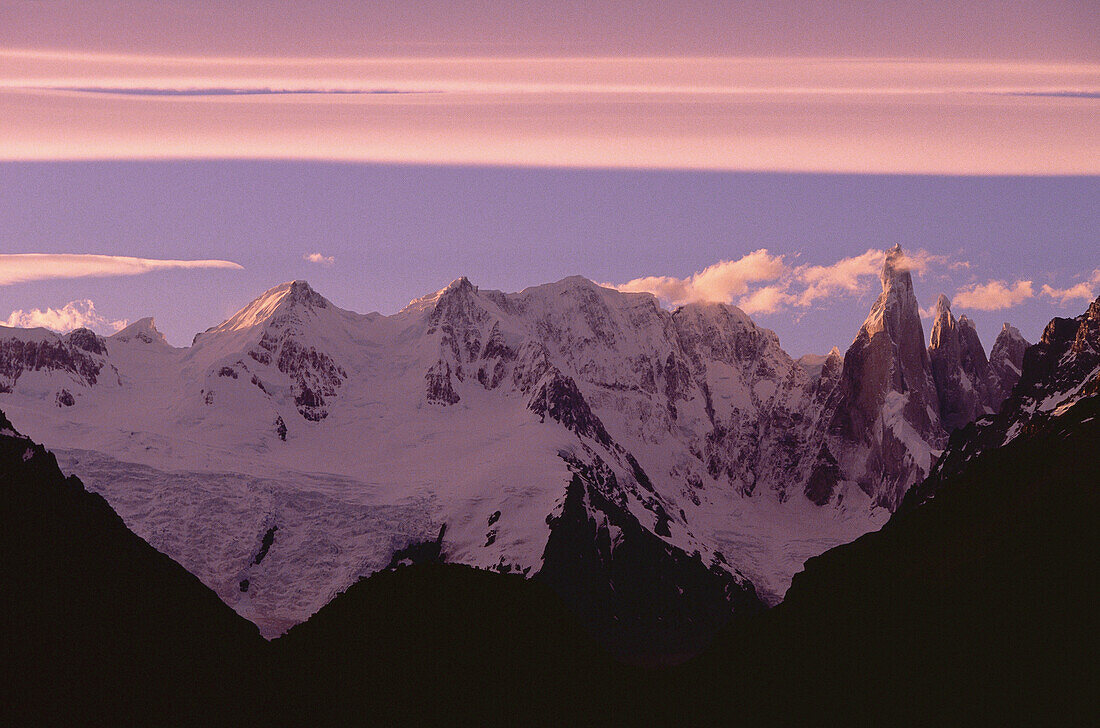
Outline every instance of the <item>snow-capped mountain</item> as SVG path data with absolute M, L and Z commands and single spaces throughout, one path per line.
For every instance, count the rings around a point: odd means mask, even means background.
M 907 488 L 927 472 L 947 433 L 941 424 L 940 399 L 905 258 L 897 247 L 886 256 L 882 293 L 847 354 L 794 361 L 774 335 L 728 304 L 690 304 L 668 312 L 650 294 L 618 292 L 577 276 L 515 293 L 482 290 L 463 278 L 389 316 L 342 311 L 301 280 L 276 286 L 183 349 L 170 347 L 148 318 L 104 340 L 84 330 L 61 337 L 42 330 L 0 329 L 0 404 L 21 430 L 55 450 L 63 466 L 107 498 L 134 531 L 193 572 L 270 636 L 302 621 L 357 578 L 402 561 L 438 554 L 450 561 L 548 580 L 582 612 L 630 636 L 653 635 L 655 623 L 696 641 L 730 614 L 778 601 L 805 559 L 881 525 Z M 1013 340 L 1005 342 L 1003 362 L 1014 362 Z

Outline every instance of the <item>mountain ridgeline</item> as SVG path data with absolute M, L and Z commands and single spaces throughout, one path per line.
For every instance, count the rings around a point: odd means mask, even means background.
M 881 526 L 911 486 L 927 475 L 952 430 L 996 411 L 1021 369 L 1026 343 L 1007 325 L 987 358 L 971 323 L 940 301 L 929 347 L 905 256 L 898 246 L 885 254 L 881 293 L 847 353 L 796 361 L 783 351 L 775 335 L 729 304 L 689 304 L 668 312 L 649 294 L 619 292 L 576 276 L 516 293 L 482 290 L 463 278 L 389 316 L 343 311 L 300 280 L 276 286 L 185 348 L 170 347 L 148 318 L 106 339 L 84 329 L 67 334 L 0 328 L 0 404 L 23 431 L 52 448 L 63 465 L 106 499 L 135 532 L 178 561 L 271 638 L 302 622 L 359 578 L 421 556 L 534 579 L 549 584 L 612 649 L 652 660 L 695 653 L 731 616 L 749 616 L 779 601 L 805 560 Z

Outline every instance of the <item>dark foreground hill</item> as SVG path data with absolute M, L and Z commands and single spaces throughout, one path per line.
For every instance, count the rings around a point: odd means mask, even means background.
M 2 564 L 5 721 L 18 724 L 197 723 L 278 725 L 311 723 L 392 724 L 466 719 L 488 724 L 585 721 L 618 724 L 665 718 L 693 723 L 732 724 L 744 719 L 783 722 L 805 717 L 820 722 L 851 720 L 1058 722 L 1086 716 L 1097 675 L 1095 601 L 1098 498 L 1096 454 L 1100 441 L 1100 398 L 1083 399 L 1050 430 L 975 458 L 964 473 L 941 483 L 930 501 L 900 513 L 882 530 L 810 561 L 782 605 L 726 632 L 701 657 L 676 669 L 647 670 L 616 663 L 604 654 L 545 584 L 453 565 L 425 565 L 384 572 L 360 582 L 283 638 L 268 644 L 196 579 L 126 530 L 104 502 L 58 472 L 50 456 L 24 439 L 2 438 Z
M 0 412 L 0 681 L 0 722 L 6 725 L 79 724 L 114 724 L 131 720 L 144 724 L 157 715 L 175 723 L 191 723 L 209 715 L 233 715 L 248 698 L 247 685 L 267 647 L 255 626 L 238 616 L 192 574 L 133 534 L 102 497 L 87 492 L 76 477 L 64 478 L 52 454 L 18 434 Z

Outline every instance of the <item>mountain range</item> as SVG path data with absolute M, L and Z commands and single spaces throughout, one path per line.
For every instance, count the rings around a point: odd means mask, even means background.
M 463 278 L 389 316 L 342 311 L 301 280 L 276 286 L 183 349 L 171 347 L 148 317 L 105 339 L 83 328 L 61 336 L 43 329 L 0 329 L 0 405 L 24 433 L 52 448 L 61 466 L 105 498 L 135 533 L 178 562 L 271 638 L 302 622 L 359 578 L 402 564 L 440 560 L 544 581 L 615 651 L 664 660 L 695 653 L 734 615 L 748 616 L 780 601 L 805 560 L 884 525 L 913 485 L 928 475 L 952 432 L 997 413 L 1023 370 L 1027 342 L 1007 323 L 987 357 L 970 319 L 953 317 L 946 297 L 938 301 L 930 339 L 926 341 L 906 257 L 897 246 L 886 253 L 880 295 L 847 351 L 796 360 L 783 351 L 775 335 L 729 304 L 690 304 L 668 311 L 650 294 L 619 292 L 576 276 L 516 293 L 482 290 Z
M 656 721 L 695 724 L 885 723 L 1082 724 L 1091 720 L 1098 626 L 1093 602 L 1100 507 L 1095 454 L 1100 438 L 1100 298 L 1081 317 L 1054 319 L 1022 359 L 1020 378 L 998 412 L 953 430 L 930 475 L 908 490 L 884 528 L 808 560 L 780 605 L 730 622 L 699 656 L 677 667 L 642 667 L 616 661 L 593 640 L 551 582 L 453 564 L 416 564 L 383 570 L 357 581 L 309 619 L 270 643 L 193 575 L 130 531 L 106 501 L 60 470 L 57 460 L 0 414 L 0 588 L 0 719 L 9 724 L 105 724 L 254 725 L 436 722 L 630 724 Z

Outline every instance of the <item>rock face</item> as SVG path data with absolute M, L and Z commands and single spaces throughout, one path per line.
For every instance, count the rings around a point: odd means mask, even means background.
M 998 409 L 1000 405 L 1010 394 L 1021 374 L 1025 351 L 1030 345 L 1024 338 L 1017 329 L 1006 322 L 997 337 L 991 350 L 989 360 L 990 370 L 996 387 L 995 396 Z
M 63 336 L 43 329 L 14 329 L 0 326 L 0 393 L 11 392 L 26 374 L 35 381 L 29 385 L 32 389 L 48 385 L 44 380 L 56 381 L 75 387 L 90 387 L 98 384 L 106 364 L 107 350 L 104 340 L 88 329 L 77 329 Z
M 853 481 L 877 503 L 893 509 L 907 489 L 929 471 L 935 453 L 945 440 L 939 412 L 939 400 L 911 277 L 900 245 L 888 251 L 881 277 L 882 291 L 851 347 L 846 351 L 837 397 L 831 413 L 826 435 L 805 492 L 815 503 L 824 504 L 832 498 L 841 482 Z
M 1002 400 L 1000 379 L 995 379 L 974 325 L 965 315 L 956 320 L 950 310 L 950 302 L 942 294 L 937 301 L 929 349 L 932 371 L 938 395 L 941 418 L 944 429 L 949 432 L 987 414 L 994 413 Z

